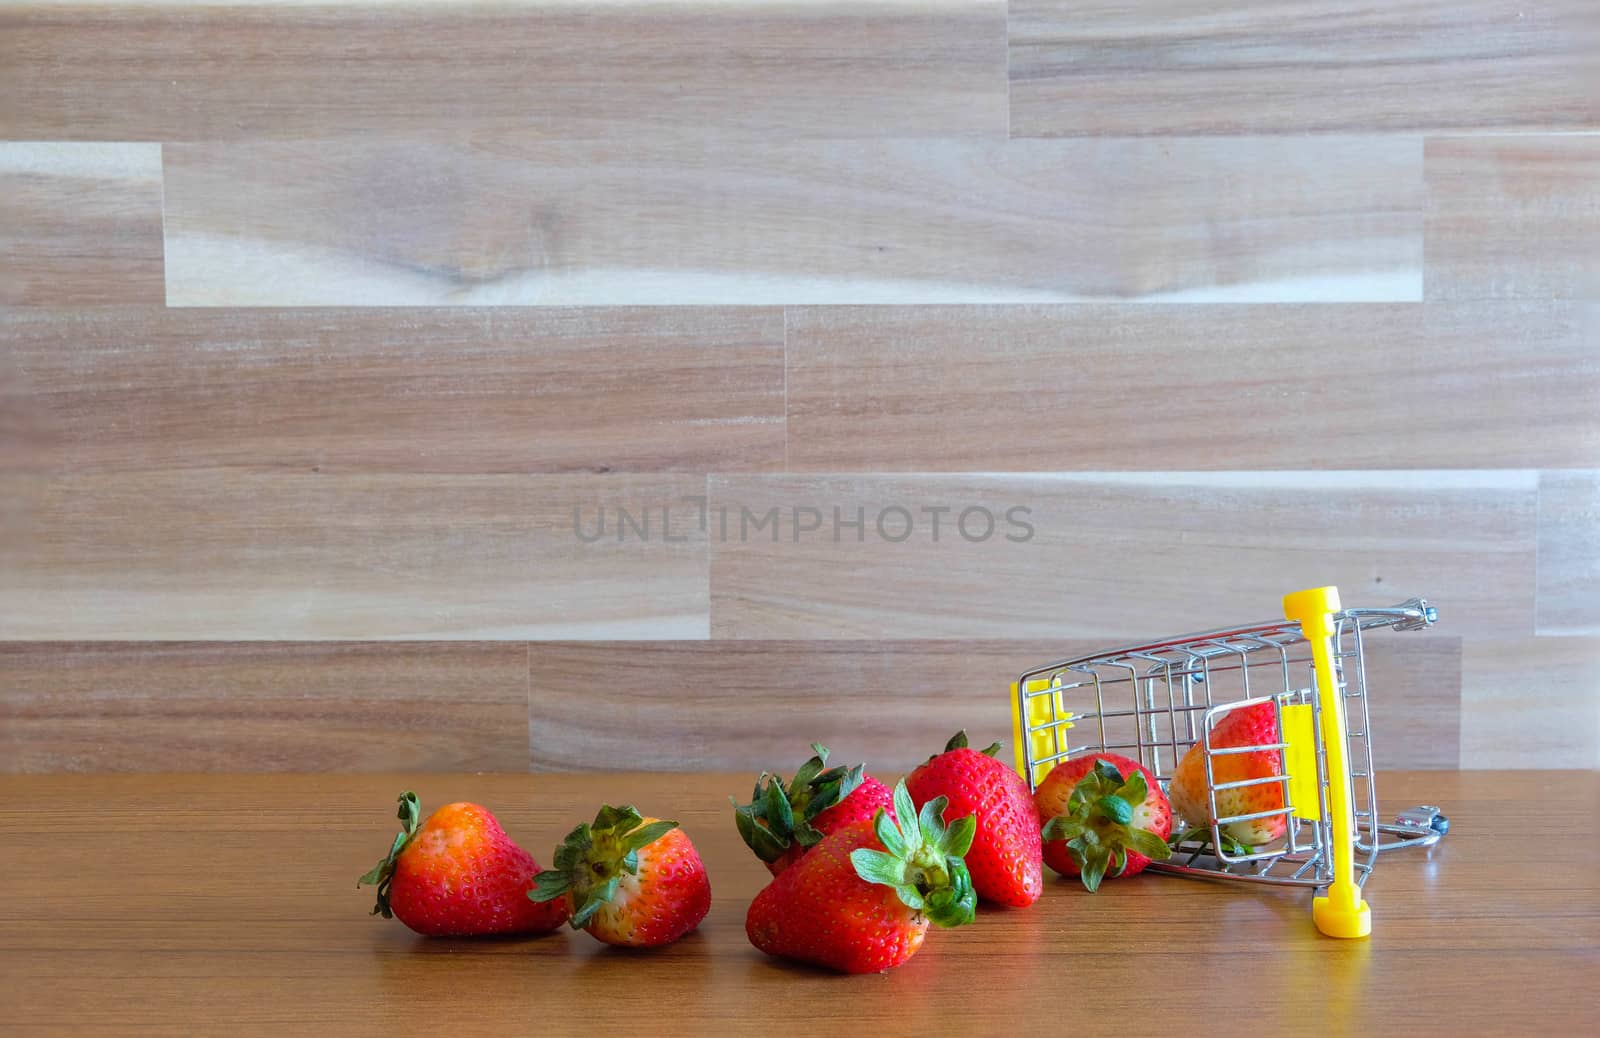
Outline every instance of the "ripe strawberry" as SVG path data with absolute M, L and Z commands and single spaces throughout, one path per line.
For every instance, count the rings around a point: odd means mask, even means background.
M 403 825 L 386 858 L 359 880 L 358 885 L 378 885 L 374 914 L 396 918 L 418 934 L 455 937 L 546 932 L 558 928 L 567 915 L 565 905 L 530 904 L 526 895 L 541 870 L 532 857 L 508 837 L 492 814 L 482 806 L 457 802 L 437 809 L 419 826 L 420 807 L 416 795 L 409 791 L 400 795 L 398 816 Z
M 632 947 L 652 947 L 672 943 L 697 927 L 709 910 L 711 899 L 709 881 L 696 849 L 677 823 L 642 816 L 634 807 L 601 807 L 592 825 L 579 825 L 556 850 L 553 869 L 540 873 L 527 897 L 537 902 L 553 902 L 564 896 L 571 913 L 571 925 L 608 944 Z
M 1042 832 L 1044 862 L 1063 875 L 1080 876 L 1086 889 L 1096 891 L 1103 877 L 1130 877 L 1144 870 L 1151 860 L 1164 860 L 1171 855 L 1165 838 L 1171 834 L 1172 810 L 1153 773 L 1131 758 L 1103 752 L 1077 758 L 1056 765 L 1034 792 L 1035 802 L 1045 822 Z
M 872 822 L 854 821 L 824 838 L 770 883 L 754 900 L 747 914 L 746 932 L 753 945 L 765 953 L 850 973 L 882 972 L 906 962 L 922 945 L 930 922 L 945 927 L 964 925 L 974 918 L 975 896 L 962 856 L 971 844 L 976 823 L 969 815 L 945 827 L 945 798 L 933 798 L 918 815 L 903 781 L 892 794 L 899 820 L 880 808 Z
M 979 897 L 1009 906 L 1024 907 L 1033 903 L 1042 893 L 1042 865 L 1039 815 L 1025 781 L 1014 771 L 996 759 L 998 743 L 981 753 L 968 748 L 964 730 L 950 740 L 944 753 L 931 758 L 908 776 L 905 783 L 919 808 L 940 795 L 948 798 L 951 811 L 958 816 L 973 815 L 976 819 L 976 834 L 966 862 Z
M 893 811 L 890 789 L 864 773 L 864 766 L 826 768 L 828 748 L 813 742 L 814 755 L 801 766 L 787 789 L 779 775 L 764 772 L 757 780 L 751 804 L 735 806 L 735 822 L 742 837 L 774 876 L 790 866 L 825 836 L 855 821 L 871 821 L 879 807 Z
M 1226 712 L 1210 733 L 1212 749 L 1277 745 L 1280 741 L 1275 707 L 1271 700 L 1263 700 Z M 1167 789 L 1172 804 L 1190 826 L 1209 827 L 1214 821 L 1207 794 L 1204 741 L 1192 745 L 1179 762 Z M 1276 748 L 1236 754 L 1214 754 L 1211 758 L 1212 776 L 1216 785 L 1283 775 L 1282 753 Z M 1282 783 L 1273 781 L 1216 792 L 1217 817 L 1225 818 L 1284 808 L 1284 792 Z M 1236 822 L 1221 827 L 1224 835 L 1251 847 L 1270 843 L 1282 837 L 1288 821 L 1281 813 L 1270 817 Z

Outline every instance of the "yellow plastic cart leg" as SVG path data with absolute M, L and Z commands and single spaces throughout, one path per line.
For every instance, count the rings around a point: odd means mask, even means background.
M 1332 639 L 1335 632 L 1332 615 L 1342 609 L 1336 587 L 1323 587 L 1296 592 L 1285 596 L 1283 603 L 1285 618 L 1299 622 L 1312 652 L 1321 717 L 1321 734 L 1327 762 L 1329 824 L 1335 876 L 1325 896 L 1314 898 L 1313 918 L 1318 930 L 1327 935 L 1340 938 L 1366 938 L 1371 932 L 1371 911 L 1354 879 L 1354 824 L 1345 709 L 1335 676 Z

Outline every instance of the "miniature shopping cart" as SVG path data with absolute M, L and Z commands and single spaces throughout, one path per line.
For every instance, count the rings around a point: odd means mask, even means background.
M 1117 752 L 1145 764 L 1166 788 L 1180 759 L 1197 743 L 1203 753 L 1211 819 L 1185 819 L 1195 829 L 1180 839 L 1170 860 L 1150 864 L 1150 870 L 1200 877 L 1326 890 L 1314 898 L 1313 917 L 1320 931 L 1336 937 L 1361 937 L 1370 932 L 1370 911 L 1360 892 L 1379 855 L 1401 847 L 1427 847 L 1439 841 L 1449 823 L 1436 807 L 1419 807 L 1401 813 L 1390 823 L 1380 819 L 1375 783 L 1364 651 L 1366 633 L 1382 626 L 1406 632 L 1431 626 L 1438 613 L 1420 597 L 1393 608 L 1342 609 L 1335 587 L 1299 591 L 1284 598 L 1285 619 L 1193 634 L 1049 664 L 1023 673 L 1014 689 L 1013 710 L 1019 769 L 1033 787 L 1060 761 L 1101 752 Z M 1213 745 L 1212 733 L 1229 712 L 1264 701 L 1273 703 L 1280 742 L 1248 747 Z M 1281 808 L 1217 818 L 1217 794 L 1230 788 L 1275 783 L 1283 789 Z M 1282 774 L 1218 783 L 1212 766 L 1225 753 L 1281 752 Z M 1228 836 L 1229 826 L 1282 815 L 1283 836 L 1264 846 L 1244 846 Z

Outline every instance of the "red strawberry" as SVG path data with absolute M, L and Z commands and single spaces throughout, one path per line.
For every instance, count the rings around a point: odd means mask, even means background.
M 1190 826 L 1208 827 L 1217 819 L 1284 809 L 1284 792 L 1282 782 L 1272 781 L 1216 792 L 1217 817 L 1212 816 L 1207 790 L 1204 740 L 1191 746 L 1179 762 L 1167 789 L 1172 804 Z M 1276 710 L 1271 700 L 1261 700 L 1224 713 L 1211 732 L 1210 742 L 1213 749 L 1277 745 L 1280 741 Z M 1264 749 L 1255 752 L 1211 755 L 1212 776 L 1216 785 L 1269 778 L 1283 775 L 1282 753 L 1277 749 Z M 1230 823 L 1222 827 L 1223 834 L 1248 846 L 1269 844 L 1283 836 L 1288 822 L 1283 813 L 1269 817 Z
M 526 895 L 541 870 L 532 857 L 508 837 L 491 813 L 477 804 L 455 803 L 439 808 L 418 826 L 420 811 L 417 795 L 409 791 L 400 795 L 398 816 L 403 826 L 385 859 L 358 880 L 358 885 L 378 885 L 375 914 L 397 918 L 420 935 L 455 937 L 546 932 L 558 928 L 567 915 L 565 905 L 532 904 Z
M 1026 783 L 1017 773 L 993 757 L 999 750 L 998 743 L 981 753 L 967 748 L 966 732 L 960 732 L 950 740 L 944 753 L 937 755 L 911 773 L 905 781 L 913 800 L 919 807 L 940 796 L 947 796 L 952 814 L 976 817 L 976 834 L 966 862 L 979 897 L 1005 905 L 1023 907 L 1032 904 L 1042 893 L 1042 864 L 1039 816 Z
M 899 823 L 884 809 L 879 809 L 873 822 L 855 821 L 826 837 L 771 882 L 753 901 L 747 915 L 746 932 L 753 945 L 765 953 L 850 973 L 882 972 L 906 962 L 921 947 L 930 922 L 945 927 L 962 925 L 974 919 L 975 895 L 961 856 L 970 845 L 976 824 L 970 816 L 945 827 L 945 799 L 936 797 L 917 814 L 903 782 L 894 791 Z
M 1171 833 L 1172 810 L 1153 773 L 1134 760 L 1117 754 L 1099 753 L 1065 761 L 1055 766 L 1033 794 L 1041 816 L 1047 819 L 1042 831 L 1044 860 L 1054 870 L 1068 876 L 1081 876 L 1085 888 L 1096 891 L 1103 877 L 1129 877 L 1143 871 L 1152 859 L 1163 860 L 1171 855 L 1166 839 Z
M 889 789 L 873 778 L 864 775 L 864 766 L 826 768 L 828 748 L 813 742 L 815 755 L 802 765 L 786 789 L 780 775 L 764 773 L 758 778 L 751 804 L 735 806 L 735 821 L 741 836 L 775 876 L 790 866 L 825 836 L 855 821 L 871 821 L 879 807 L 892 811 L 892 797 Z
M 642 816 L 635 808 L 602 806 L 592 825 L 579 825 L 556 850 L 553 868 L 540 874 L 527 897 L 537 902 L 554 902 L 565 895 L 573 928 L 581 928 L 604 943 L 633 947 L 652 947 L 672 943 L 697 927 L 709 910 L 711 899 L 709 881 L 696 849 L 677 823 Z

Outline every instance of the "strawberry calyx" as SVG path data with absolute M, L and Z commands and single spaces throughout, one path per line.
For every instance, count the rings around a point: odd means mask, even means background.
M 1134 810 L 1145 802 L 1150 792 L 1144 775 L 1137 771 L 1127 780 L 1114 765 L 1103 759 L 1096 759 L 1092 770 L 1077 783 L 1069 798 L 1066 813 L 1050 819 L 1044 824 L 1041 836 L 1046 841 L 1065 840 L 1067 852 L 1078 869 L 1084 886 L 1091 892 L 1097 890 L 1105 875 L 1119 876 L 1127 866 L 1127 854 L 1132 851 L 1152 860 L 1164 860 L 1171 856 L 1171 849 L 1161 836 L 1133 824 Z
M 573 829 L 556 849 L 552 867 L 537 874 L 527 896 L 533 901 L 545 903 L 570 894 L 572 908 L 570 923 L 574 929 L 582 929 L 603 906 L 614 898 L 625 875 L 637 875 L 639 866 L 638 852 L 679 826 L 675 821 L 653 821 L 646 824 L 643 817 L 632 805 L 617 807 L 606 805 L 600 808 L 592 824 L 582 824 Z
M 949 752 L 959 749 L 969 748 L 969 739 L 965 730 L 960 730 L 947 741 L 944 752 Z M 984 755 L 995 759 L 1001 751 L 1001 744 L 997 741 L 980 751 Z
M 976 833 L 976 816 L 968 815 L 947 826 L 943 815 L 949 800 L 943 795 L 928 801 L 918 813 L 903 780 L 893 789 L 894 817 L 881 807 L 874 817 L 874 830 L 884 850 L 861 847 L 851 852 L 850 859 L 855 872 L 864 882 L 891 886 L 903 904 L 926 915 L 936 925 L 949 928 L 972 922 L 975 917 L 976 896 L 964 858 Z
M 764 772 L 758 777 L 750 803 L 742 805 L 733 799 L 736 826 L 745 843 L 765 862 L 777 861 L 794 843 L 810 848 L 825 835 L 811 823 L 819 814 L 841 802 L 859 787 L 865 779 L 864 766 L 827 768 L 828 749 L 819 743 L 812 743 L 814 755 L 801 766 L 787 787 L 780 775 Z
M 402 829 L 396 836 L 387 855 L 372 869 L 358 879 L 358 887 L 365 885 L 377 885 L 376 905 L 370 914 L 391 918 L 390 892 L 396 861 L 406 846 L 418 831 L 420 823 L 420 804 L 415 792 L 407 791 L 399 795 L 397 815 Z

